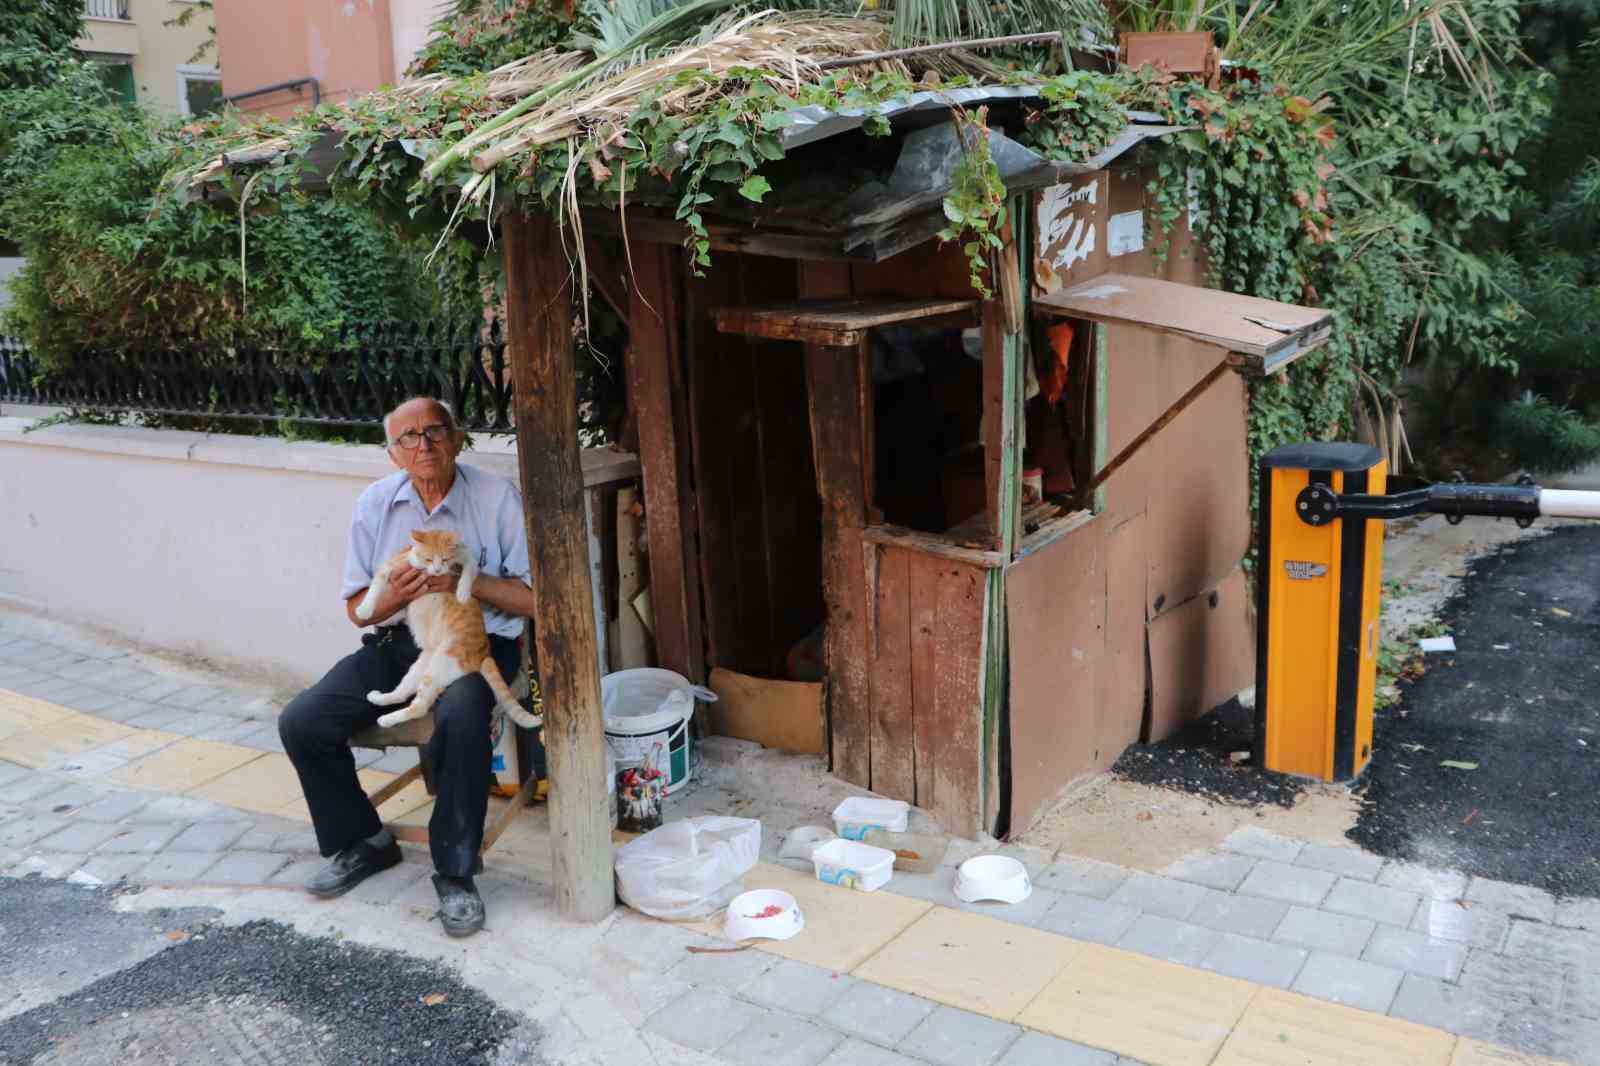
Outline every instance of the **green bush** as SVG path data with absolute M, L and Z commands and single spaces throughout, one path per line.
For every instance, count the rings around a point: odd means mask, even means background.
M 1543 398 L 1528 394 L 1521 399 L 1505 404 L 1500 410 L 1497 424 L 1496 443 L 1507 452 L 1518 467 L 1538 473 L 1559 473 L 1574 469 L 1600 456 L 1600 426 L 1584 420 L 1578 413 L 1555 405 Z

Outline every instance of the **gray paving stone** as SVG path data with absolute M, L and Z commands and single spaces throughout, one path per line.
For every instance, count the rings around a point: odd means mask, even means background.
M 1551 894 L 1540 889 L 1482 878 L 1474 877 L 1469 884 L 1465 898 L 1474 903 L 1490 907 L 1514 917 L 1520 917 L 1543 922 L 1553 922 L 1555 917 L 1555 900 Z
M 158 675 L 150 675 L 148 681 L 133 682 L 122 689 L 126 695 L 136 697 L 143 701 L 154 703 L 182 690 L 192 687 L 192 682 L 182 679 Z
M 1230 892 L 1237 889 L 1254 868 L 1258 860 L 1251 856 L 1227 852 L 1192 854 L 1162 870 L 1166 876 L 1220 890 Z
M 55 815 L 43 814 L 30 814 L 9 818 L 0 823 L 0 846 L 21 849 L 44 837 L 59 831 L 67 826 L 68 820 Z
M 1399 970 L 1324 952 L 1312 952 L 1292 986 L 1293 991 L 1376 1013 L 1386 1013 L 1394 999 L 1404 974 Z
M 281 753 L 285 750 L 278 732 L 278 727 L 276 722 L 257 727 L 233 742 L 256 750 Z
M 1600 899 L 1584 897 L 1574 897 L 1557 901 L 1554 923 L 1558 926 L 1600 931 Z
M 15 763 L 0 761 L 0 790 L 4 790 L 7 786 L 30 776 L 31 770 Z M 1 796 L 4 791 L 0 791 Z
M 1389 862 L 1378 876 L 1378 884 L 1416 893 L 1424 900 L 1455 900 L 1462 897 L 1468 881 L 1467 875 L 1456 871 L 1438 870 L 1417 864 Z
M 824 1023 L 851 1035 L 890 1046 L 897 1046 L 933 1011 L 934 1003 L 877 985 L 858 982 L 842 997 L 824 1012 L 821 1019 Z
M 183 824 L 165 823 L 130 823 L 112 826 L 118 831 L 96 849 L 97 854 L 112 854 L 135 853 L 147 856 L 159 852 L 185 828 Z
M 1309 869 L 1269 860 L 1260 861 L 1238 890 L 1241 895 L 1254 896 L 1278 900 L 1296 905 L 1315 907 L 1324 899 L 1337 881 L 1336 875 L 1322 871 Z
M 1416 893 L 1343 877 L 1334 887 L 1322 905 L 1322 910 L 1372 920 L 1379 923 L 1406 928 L 1418 910 L 1420 898 Z
M 168 845 L 167 850 L 173 852 L 222 852 L 235 845 L 245 834 L 249 827 L 248 823 L 238 822 L 204 822 L 189 826 Z
M 1301 851 L 1295 861 L 1296 865 L 1332 873 L 1356 880 L 1373 881 L 1379 876 L 1384 864 L 1383 858 L 1354 848 L 1329 846 L 1308 843 Z
M 206 881 L 249 884 L 268 884 L 273 876 L 288 864 L 288 857 L 278 853 L 254 851 L 234 851 L 226 854 L 217 863 L 206 870 L 204 876 Z
M 1122 937 L 1142 913 L 1136 908 L 1093 898 L 1063 893 L 1051 909 L 1038 923 L 1038 928 L 1080 940 L 1112 945 Z
M 1328 913 L 1301 907 L 1292 907 L 1271 937 L 1274 942 L 1354 958 L 1358 958 L 1375 931 L 1375 923 L 1370 920 Z
M 108 793 L 105 788 L 84 782 L 66 782 L 57 776 L 54 789 L 25 801 L 21 805 L 38 813 L 76 816 L 77 812 L 105 797 Z
M 22 804 L 60 788 L 60 781 L 46 775 L 30 771 L 23 776 L 18 776 L 4 786 L 0 786 L 0 803 Z
M 1034 879 L 1035 884 L 1057 891 L 1106 900 L 1128 879 L 1130 871 L 1122 867 L 1090 859 L 1068 856 L 1058 856 L 1056 860 Z
M 1110 902 L 1132 907 L 1148 914 L 1184 921 L 1205 898 L 1207 890 L 1202 886 L 1142 872 L 1135 872 L 1109 898 Z
M 823 1061 L 822 1066 L 921 1066 L 917 1061 L 884 1048 L 869 1044 L 857 1039 L 848 1039 Z
M 117 826 L 102 823 L 73 821 L 58 832 L 36 840 L 31 846 L 36 849 L 60 853 L 86 853 L 93 850 L 117 833 Z
M 95 692 L 90 692 L 83 696 L 75 698 L 70 705 L 72 709 L 99 717 L 103 716 L 102 712 L 122 704 L 124 698 L 117 693 L 102 690 Z
M 646 1022 L 645 1029 L 683 1046 L 712 1053 L 731 1040 L 749 1026 L 770 1013 L 761 1008 L 735 1000 L 724 992 L 695 988 L 651 1016 Z
M 783 958 L 741 993 L 743 997 L 759 1005 L 783 1010 L 805 1017 L 813 1017 L 820 1014 L 837 1001 L 854 985 L 855 979 L 845 974 Z
M 159 702 L 172 706 L 197 711 L 209 711 L 213 705 L 227 700 L 231 695 L 216 687 L 208 685 L 191 685 L 162 697 Z
M 136 728 L 178 732 L 175 724 L 190 717 L 192 712 L 182 708 L 158 704 L 146 705 L 149 709 L 138 715 L 123 719 L 123 723 Z
M 1113 1053 L 1031 1031 L 1026 1031 L 999 1060 L 999 1066 L 1114 1066 L 1118 1059 Z
M 1189 917 L 1190 922 L 1227 933 L 1258 939 L 1270 939 L 1290 910 L 1290 905 L 1284 902 L 1251 897 L 1236 896 L 1215 890 L 1209 894 Z
M 997 1060 L 1021 1036 L 1022 1030 L 1017 1026 L 977 1014 L 941 1005 L 899 1045 L 897 1050 L 942 1066 L 987 1066 Z
M 1600 969 L 1600 934 L 1534 922 L 1512 920 L 1503 953 L 1510 956 L 1544 960 L 1556 964 L 1592 969 Z
M 981 855 L 997 855 L 1013 858 L 1022 863 L 1027 870 L 1031 879 L 1037 882 L 1043 872 L 1053 864 L 1058 854 L 1052 850 L 1021 844 L 996 844 L 958 839 L 951 840 L 941 864 L 948 867 L 957 867 L 966 860 Z
M 124 697 L 97 712 L 95 716 L 114 722 L 131 725 L 134 721 L 151 715 L 156 712 L 169 710 L 136 698 Z M 148 728 L 160 728 L 157 726 L 149 726 Z
M 112 854 L 101 852 L 87 857 L 80 869 L 106 884 L 112 884 L 125 879 L 134 881 L 138 872 L 149 860 L 149 855 L 131 854 Z
M 1182 965 L 1195 966 L 1208 954 L 1223 935 L 1212 929 L 1150 914 L 1140 916 L 1129 930 L 1117 943 L 1117 947 Z
M 63 879 L 80 869 L 88 859 L 88 855 L 84 853 L 29 853 L 9 870 L 12 876 L 23 877 L 34 875 L 49 879 Z
M 1491 1039 L 1506 1013 L 1506 1005 L 1501 1001 L 1468 988 L 1464 988 L 1433 978 L 1407 973 L 1388 1012 L 1394 1017 L 1480 1040 Z
M 1036 926 L 1060 899 L 1062 894 L 1035 886 L 1025 900 L 1015 904 L 993 901 L 968 902 L 957 900 L 956 909 L 1020 925 Z
M 417 765 L 418 761 L 418 754 L 416 749 L 404 748 L 395 748 L 389 750 L 369 765 L 375 769 L 389 773 L 401 773 Z
M 226 724 L 195 734 L 195 738 L 222 743 L 237 744 L 245 737 L 258 731 L 261 723 L 217 716 Z
M 1460 972 L 1468 951 L 1467 945 L 1457 942 L 1432 938 L 1420 933 L 1379 925 L 1362 955 L 1364 960 L 1422 976 L 1454 981 Z
M 106 664 L 98 659 L 84 659 L 59 668 L 54 671 L 56 676 L 79 683 L 92 684 L 107 670 Z
M 264 851 L 277 850 L 276 845 L 278 838 L 285 830 L 275 825 L 254 824 L 246 832 L 233 846 L 240 850 L 255 850 Z
M 1510 957 L 1474 948 L 1470 952 L 1457 980 L 1461 987 L 1493 998 L 1513 1006 L 1526 1006 L 1553 1009 L 1559 1005 L 1565 982 L 1565 974 L 1562 968 L 1542 960 Z
M 124 766 L 130 761 L 126 758 L 108 751 L 93 749 L 61 757 L 47 765 L 50 771 L 80 781 L 98 780 Z
M 437 895 L 431 881 L 432 868 L 429 864 L 420 862 L 402 862 L 398 866 L 368 878 L 348 893 L 348 898 L 373 903 L 388 903 L 397 899 L 414 885 L 425 881 L 429 895 Z M 497 880 L 481 875 L 476 882 L 487 908 L 496 894 Z M 279 853 L 280 860 L 288 861 L 288 857 Z
M 697 988 L 715 988 L 732 993 L 738 993 L 755 981 L 775 963 L 776 957 L 760 951 L 749 951 L 735 954 L 692 954 L 685 952 L 678 964 L 668 971 L 670 975 Z
M 141 882 L 156 883 L 184 882 L 201 880 L 203 874 L 222 857 L 216 852 L 176 852 L 168 851 L 152 857 L 138 873 L 138 878 Z
M 845 1041 L 844 1035 L 802 1019 L 777 1012 L 771 1012 L 757 1019 L 736 1035 L 717 1052 L 718 1058 L 745 1066 L 816 1066 Z
M 948 908 L 959 908 L 963 903 L 956 898 L 953 889 L 954 870 L 942 867 L 930 873 L 895 873 L 884 889 L 895 894 L 923 900 Z
M 240 823 L 241 812 L 225 806 L 186 796 L 157 796 L 143 809 L 134 816 L 135 821 L 183 822 L 223 822 Z M 248 825 L 239 824 L 241 834 Z
M 67 706 L 65 699 L 75 693 L 81 694 L 95 691 L 92 687 L 76 682 L 53 676 L 49 676 L 37 681 L 29 681 L 8 685 L 13 690 L 31 698 L 62 706 Z
M 164 729 L 184 736 L 198 738 L 204 733 L 237 726 L 237 720 L 199 710 L 191 710 L 184 713 Z
M 1303 949 L 1225 933 L 1199 963 L 1201 968 L 1228 976 L 1278 988 L 1289 988 L 1307 960 L 1309 953 Z
M 298 829 L 281 834 L 275 841 L 271 850 L 294 853 L 307 853 L 320 854 L 320 848 L 313 830 L 307 829 Z
M 1304 843 L 1252 826 L 1243 826 L 1234 830 L 1222 842 L 1220 847 L 1225 850 L 1284 863 L 1293 863 L 1303 848 Z
M 320 858 L 314 859 L 304 859 L 293 861 L 274 875 L 271 883 L 304 886 L 328 861 Z
M 1596 972 L 1596 968 L 1600 968 L 1600 959 L 1592 959 L 1582 966 L 1565 967 L 1563 990 L 1560 1002 L 1562 1012 L 1593 1020 L 1600 1019 L 1600 972 Z
M 1511 921 L 1505 914 L 1486 907 L 1464 906 L 1456 900 L 1428 900 L 1424 899 L 1410 925 L 1412 931 L 1420 932 L 1437 939 L 1450 940 L 1465 943 L 1472 947 L 1493 951 L 1502 950 L 1508 936 Z

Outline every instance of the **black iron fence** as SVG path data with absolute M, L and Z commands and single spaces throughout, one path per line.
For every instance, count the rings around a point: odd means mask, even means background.
M 502 325 L 496 320 L 485 326 L 459 327 L 409 324 L 353 327 L 323 351 L 284 341 L 207 348 L 81 353 L 64 367 L 46 372 L 16 338 L 0 337 L 0 402 L 40 404 L 89 411 L 254 420 L 277 420 L 331 426 L 373 426 L 406 397 L 425 394 L 449 401 L 464 430 L 509 431 L 512 427 L 510 374 Z

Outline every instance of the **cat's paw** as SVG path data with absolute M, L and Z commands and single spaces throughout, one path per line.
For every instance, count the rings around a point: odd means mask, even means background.
M 383 715 L 378 718 L 377 723 L 380 727 L 387 728 L 397 725 L 407 720 L 405 711 L 397 711 Z
M 355 614 L 358 618 L 364 621 L 371 618 L 375 609 L 375 604 L 365 600 L 355 608 Z
M 376 705 L 384 705 L 387 701 L 385 698 L 385 694 L 377 690 L 372 690 L 367 693 L 366 697 L 369 702 Z

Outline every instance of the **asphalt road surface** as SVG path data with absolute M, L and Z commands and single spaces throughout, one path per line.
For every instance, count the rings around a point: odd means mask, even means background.
M 1406 688 L 1401 705 L 1379 717 L 1373 758 L 1362 792 L 1364 809 L 1351 837 L 1373 852 L 1537 887 L 1562 895 L 1600 895 L 1600 591 L 1600 524 L 1561 528 L 1476 561 L 1459 594 L 1446 607 L 1442 617 L 1458 648 L 1454 655 L 1428 655 L 1426 673 Z M 1443 766 L 1446 761 L 1477 765 L 1475 769 Z

